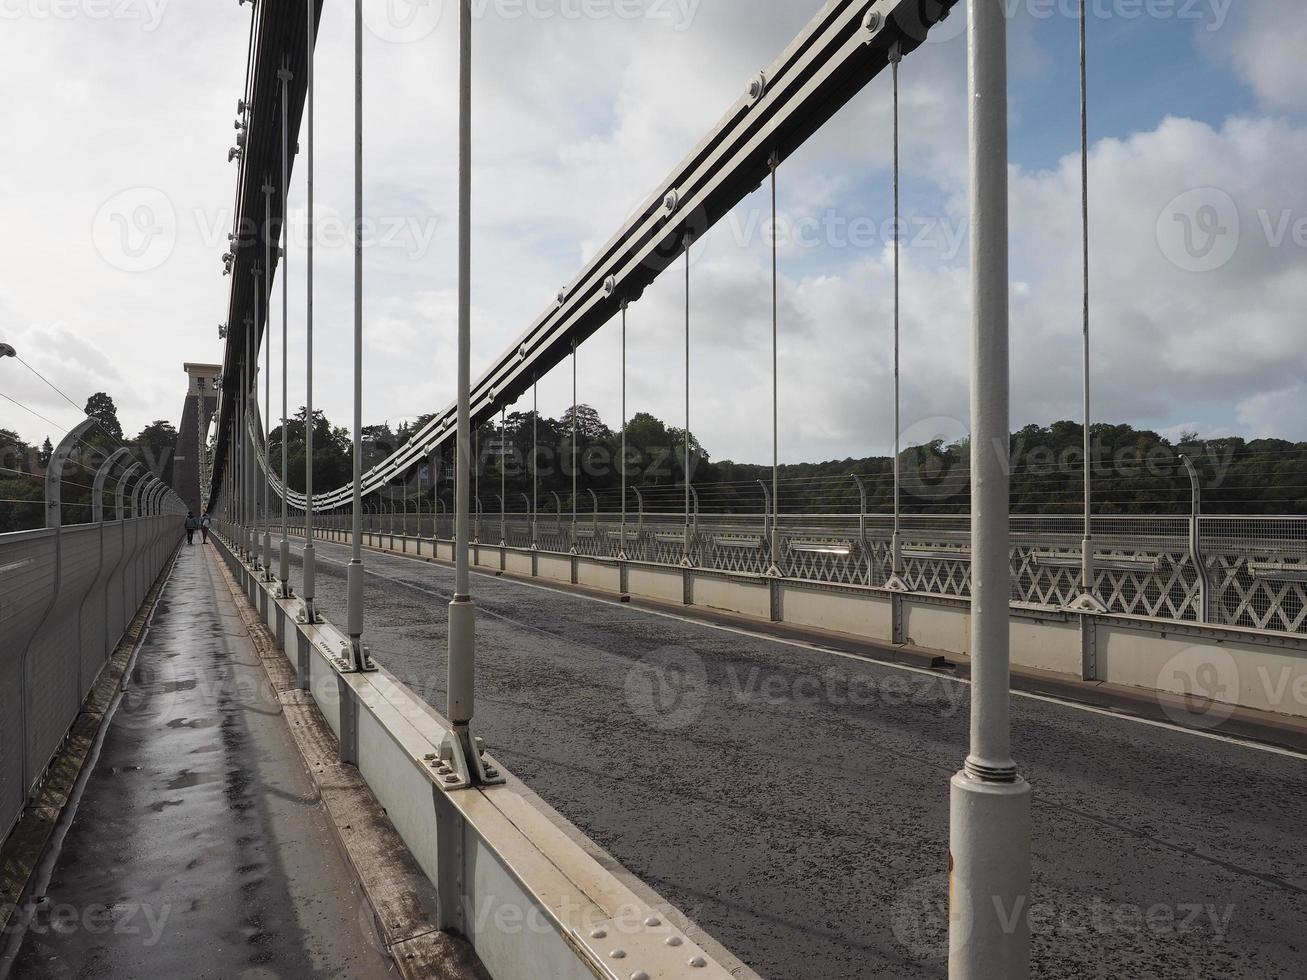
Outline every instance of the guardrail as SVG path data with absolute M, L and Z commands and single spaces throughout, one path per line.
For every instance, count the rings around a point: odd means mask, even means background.
M 108 454 L 95 472 L 94 485 L 71 484 L 90 490 L 91 523 L 64 525 L 63 475 L 74 450 L 92 425 L 90 419 L 70 432 L 56 449 L 45 473 L 45 528 L 0 534 L 0 840 L 6 838 L 39 786 L 90 692 L 177 542 L 184 523 L 184 508 L 169 488 L 130 459 L 126 448 Z M 106 519 L 106 498 L 111 498 L 113 519 Z M 112 490 L 107 480 L 118 473 Z
M 225 561 L 340 743 L 341 759 L 356 766 L 438 894 L 437 927 L 466 935 L 494 980 L 536 980 L 541 977 L 581 980 L 689 976 L 718 980 L 751 973 L 735 963 L 733 974 L 689 935 L 691 925 L 673 910 L 651 906 L 532 801 L 505 785 L 450 791 L 444 786 L 442 748 L 450 728 L 446 720 L 384 669 L 366 673 L 350 671 L 348 639 L 319 613 L 317 623 L 306 623 L 301 599 L 277 597 L 278 585 L 238 557 L 231 537 L 240 531 L 221 521 L 214 539 Z M 504 767 L 486 752 L 484 764 L 503 773 Z
M 1196 701 L 1200 717 L 1207 711 L 1220 721 L 1225 708 L 1201 708 L 1207 701 L 1307 719 L 1307 636 L 1238 625 L 1186 622 L 1128 613 L 1014 602 L 1011 611 L 1011 658 L 1014 666 L 1090 682 L 1105 682 Z M 676 605 L 697 606 L 805 629 L 839 633 L 875 642 L 966 657 L 970 655 L 970 598 L 965 595 L 942 595 L 855 583 L 834 583 L 688 565 L 481 542 L 472 544 L 471 562 L 482 569 Z M 426 560 L 453 562 L 454 543 L 447 539 L 403 535 L 383 529 L 364 532 L 365 547 Z M 316 532 L 321 539 L 349 544 L 350 530 L 321 526 Z M 931 560 L 968 569 L 969 554 L 945 552 Z M 1180 712 L 1185 724 L 1192 724 L 1191 711 Z M 1295 583 L 1277 579 L 1279 589 Z
M 1107 612 L 1181 622 L 1307 635 L 1307 517 L 1114 516 L 1094 518 L 1095 592 Z M 502 519 L 498 512 L 475 518 L 473 536 L 477 543 L 681 567 L 684 563 L 707 570 L 764 576 L 772 567 L 769 529 L 759 515 L 702 515 L 692 519 L 687 538 L 683 515 L 648 514 L 623 521 L 617 514 L 582 515 L 574 523 L 570 513 L 508 513 Z M 890 515 L 784 515 L 780 527 L 779 570 L 783 579 L 822 584 L 887 588 L 895 574 Z M 1011 556 L 1011 601 L 1016 604 L 1055 610 L 1070 607 L 1079 597 L 1083 523 L 1080 517 L 1013 515 Z M 903 521 L 898 579 L 909 593 L 960 598 L 970 596 L 970 528 L 968 516 L 924 517 L 912 514 Z M 397 512 L 366 513 L 363 528 L 373 534 L 444 540 L 454 537 L 451 516 Z M 323 528 L 347 530 L 347 520 L 328 513 L 316 517 Z

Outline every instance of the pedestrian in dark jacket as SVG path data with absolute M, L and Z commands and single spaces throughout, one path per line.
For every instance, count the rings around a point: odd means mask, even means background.
M 194 534 L 199 524 L 193 513 L 188 511 L 185 523 L 185 527 L 188 545 L 193 544 L 193 540 Z
M 211 519 L 206 509 L 202 514 L 199 521 L 199 526 L 202 536 L 202 544 L 207 544 L 211 523 Z

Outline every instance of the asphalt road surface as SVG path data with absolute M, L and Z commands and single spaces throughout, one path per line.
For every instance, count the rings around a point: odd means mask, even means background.
M 480 574 L 472 582 L 479 609 L 476 725 L 493 753 L 543 798 L 765 978 L 811 980 L 938 978 L 946 976 L 948 782 L 965 757 L 970 688 L 960 682 Z M 1304 759 L 1042 700 L 1013 699 L 1014 753 L 1034 789 L 1033 975 L 1043 980 L 1307 977 L 1307 766 Z M 368 552 L 367 639 L 374 657 L 443 712 L 445 703 L 446 623 L 454 573 L 444 567 Z M 318 542 L 320 609 L 336 623 L 344 623 L 346 547 Z

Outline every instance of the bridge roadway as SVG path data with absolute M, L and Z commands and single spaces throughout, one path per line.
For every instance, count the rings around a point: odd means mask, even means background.
M 473 583 L 479 614 L 477 725 L 494 754 L 537 793 L 765 978 L 813 979 L 945 977 L 949 778 L 965 755 L 969 687 L 957 681 L 530 584 L 478 574 Z M 1307 977 L 1307 835 L 1302 818 L 1307 776 L 1303 758 L 1020 695 L 1013 703 L 1014 753 L 1035 787 L 1034 894 L 1030 909 L 1036 978 L 1298 978 Z M 374 656 L 437 708 L 444 709 L 446 624 L 452 569 L 368 551 L 367 638 Z M 346 547 L 318 541 L 320 608 L 337 623 L 344 621 Z M 650 684 L 663 683 L 661 700 L 652 700 Z

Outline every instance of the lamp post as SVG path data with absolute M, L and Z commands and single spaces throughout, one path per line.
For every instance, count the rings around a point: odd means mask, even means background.
M 1009 433 L 1008 131 L 1006 14 L 1003 0 L 968 0 L 969 154 L 971 206 L 972 346 L 972 681 L 970 750 L 963 767 L 951 780 L 949 980 L 1024 980 L 1029 976 L 1030 928 L 1026 913 L 1030 889 L 1031 790 L 1012 757 L 1010 736 L 1009 479 L 1007 468 Z

